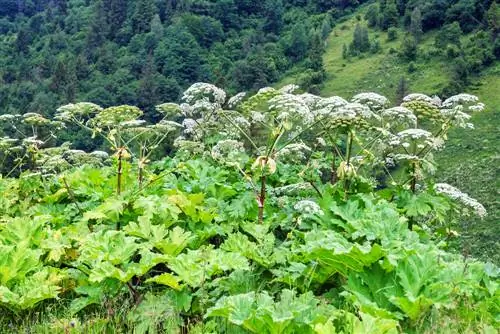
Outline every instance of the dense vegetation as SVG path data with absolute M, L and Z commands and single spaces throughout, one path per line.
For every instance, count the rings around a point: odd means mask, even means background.
M 384 0 L 374 1 L 324 0 L 208 1 L 0 0 L 0 232 L 0 332 L 75 332 L 312 333 L 494 333 L 498 325 L 498 214 L 498 142 L 500 54 L 500 8 L 492 0 Z M 302 92 L 293 87 L 256 89 L 277 82 L 299 82 Z M 216 83 L 234 97 L 211 84 L 190 84 L 200 80 Z
M 458 94 L 443 101 L 420 94 L 407 95 L 400 106 L 391 107 L 386 97 L 373 93 L 356 94 L 349 102 L 338 96 L 323 98 L 308 93 L 296 94 L 297 86 L 260 89 L 256 95 L 238 94 L 228 100 L 224 91 L 210 84 L 196 83 L 184 93 L 182 104 L 166 103 L 157 106 L 159 122 L 147 124 L 140 109 L 126 105 L 104 108 L 90 102 L 61 106 L 53 120 L 38 114 L 3 115 L 1 121 L 20 131 L 12 137 L 2 139 L 3 153 L 16 156 L 14 170 L 21 169 L 21 177 L 0 179 L 0 205 L 0 298 L 2 332 L 102 332 L 108 330 L 121 332 L 260 333 L 352 333 L 444 332 L 494 332 L 498 324 L 498 267 L 448 251 L 448 242 L 455 237 L 454 224 L 459 216 L 488 215 L 483 205 L 451 185 L 434 181 L 432 153 L 442 149 L 451 129 L 471 129 L 470 114 L 485 109 L 474 95 Z M 85 129 L 89 137 L 100 136 L 112 154 L 74 150 L 66 145 L 53 147 L 34 137 L 22 138 L 23 126 L 37 134 L 55 133 L 70 123 Z M 170 156 L 150 161 L 163 142 L 176 150 Z

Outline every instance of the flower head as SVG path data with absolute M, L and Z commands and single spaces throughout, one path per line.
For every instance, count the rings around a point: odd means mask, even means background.
M 487 212 L 483 205 L 475 199 L 471 197 L 467 194 L 462 192 L 458 189 L 448 184 L 444 183 L 438 183 L 434 185 L 434 189 L 436 192 L 444 195 L 460 202 L 464 205 L 473 209 L 473 210 L 478 216 L 482 218 L 486 216 Z

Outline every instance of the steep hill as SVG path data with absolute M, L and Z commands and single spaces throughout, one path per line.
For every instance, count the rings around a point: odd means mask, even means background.
M 473 116 L 474 130 L 456 130 L 452 132 L 447 150 L 436 157 L 440 169 L 436 175 L 437 179 L 453 184 L 481 201 L 487 207 L 489 214 L 485 219 L 472 219 L 461 222 L 460 231 L 463 235 L 454 245 L 466 253 L 485 259 L 500 260 L 500 227 L 498 223 L 500 218 L 500 206 L 498 200 L 500 186 L 498 153 L 500 114 L 500 62 L 494 59 L 487 65 L 469 73 L 466 82 L 456 85 L 455 66 L 459 58 L 450 57 L 436 47 L 436 41 L 442 30 L 431 30 L 421 35 L 415 58 L 410 61 L 401 55 L 406 33 L 404 28 L 399 27 L 391 29 L 396 37 L 388 38 L 389 32 L 376 28 L 367 28 L 370 43 L 380 45 L 375 52 L 367 52 L 357 56 L 345 56 L 345 47 L 352 43 L 356 26 L 366 27 L 369 23 L 364 19 L 373 3 L 362 7 L 345 20 L 337 24 L 327 39 L 323 58 L 326 80 L 322 83 L 320 91 L 323 96 L 337 95 L 348 98 L 359 92 L 371 91 L 386 95 L 394 104 L 404 93 L 417 92 L 432 95 L 446 96 L 449 90 L 462 91 L 477 95 L 486 105 L 486 111 Z M 460 35 L 460 45 L 466 50 L 470 50 L 482 32 L 476 32 Z M 292 73 L 279 84 L 301 82 L 302 73 Z

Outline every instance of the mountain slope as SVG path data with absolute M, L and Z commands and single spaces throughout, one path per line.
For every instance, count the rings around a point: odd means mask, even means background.
M 453 246 L 466 253 L 485 259 L 490 259 L 498 263 L 500 259 L 500 242 L 498 238 L 500 234 L 500 204 L 498 200 L 500 187 L 499 170 L 499 152 L 498 148 L 500 124 L 500 64 L 498 60 L 479 73 L 474 73 L 464 91 L 476 95 L 487 105 L 483 113 L 473 115 L 474 130 L 457 129 L 451 132 L 447 149 L 435 157 L 439 167 L 436 178 L 443 182 L 448 182 L 474 197 L 484 204 L 490 214 L 484 219 L 470 219 L 461 222 L 460 231 L 462 237 L 452 242 Z M 398 55 L 405 33 L 401 28 L 396 29 L 397 36 L 396 40 L 388 41 L 387 32 L 368 28 L 370 40 L 380 42 L 380 51 L 375 53 L 365 53 L 358 57 L 343 58 L 343 47 L 352 42 L 356 24 L 366 25 L 366 21 L 360 19 L 366 14 L 367 6 L 363 6 L 345 21 L 337 24 L 327 39 L 323 59 L 326 76 L 321 89 L 321 95 L 325 96 L 338 95 L 348 99 L 358 92 L 372 91 L 385 95 L 394 103 L 398 100 L 398 85 L 403 77 L 407 84 L 405 92 L 418 92 L 430 95 L 441 94 L 453 80 L 452 68 L 449 59 L 441 56 L 435 56 L 434 44 L 438 31 L 429 31 L 422 36 L 416 60 L 409 62 Z M 291 74 L 279 84 L 300 82 L 300 73 Z M 462 43 L 466 44 L 475 35 L 470 34 L 461 36 Z

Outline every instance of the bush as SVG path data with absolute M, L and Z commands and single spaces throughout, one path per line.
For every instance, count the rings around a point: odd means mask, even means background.
M 396 40 L 398 36 L 398 32 L 397 28 L 393 27 L 392 27 L 388 29 L 387 34 L 387 41 L 392 41 Z

